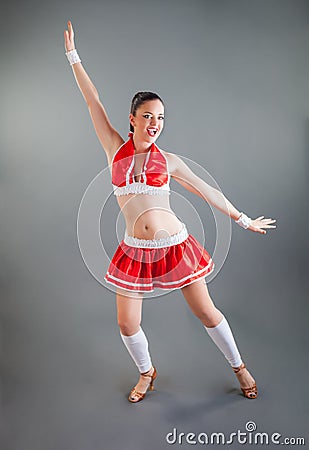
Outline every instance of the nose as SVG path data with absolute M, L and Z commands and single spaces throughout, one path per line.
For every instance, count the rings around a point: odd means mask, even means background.
M 158 122 L 156 117 L 152 116 L 151 119 L 150 124 L 153 126 L 157 126 Z

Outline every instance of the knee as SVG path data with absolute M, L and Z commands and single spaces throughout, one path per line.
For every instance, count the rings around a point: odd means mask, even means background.
M 135 321 L 125 320 L 118 320 L 118 324 L 121 334 L 125 336 L 130 336 L 137 333 L 139 331 L 140 327 L 140 323 Z
M 211 328 L 217 326 L 221 321 L 223 317 L 223 314 L 216 308 L 211 309 L 213 310 L 206 309 L 208 310 L 202 310 L 198 312 L 197 316 L 203 324 L 207 327 Z

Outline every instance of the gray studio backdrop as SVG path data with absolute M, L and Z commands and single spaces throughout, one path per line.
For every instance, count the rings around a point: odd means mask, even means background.
M 158 449 L 170 447 L 165 437 L 170 431 L 200 433 L 244 431 L 246 422 L 253 421 L 258 431 L 277 432 L 285 436 L 305 436 L 308 419 L 307 368 L 307 326 L 308 306 L 305 282 L 307 275 L 308 236 L 309 54 L 309 1 L 293 0 L 233 0 L 80 1 L 26 2 L 12 0 L 3 7 L 1 21 L 1 228 L 1 447 L 13 450 L 45 450 Z M 114 292 L 97 281 L 81 258 L 76 231 L 79 204 L 90 182 L 107 166 L 107 160 L 97 138 L 86 106 L 64 53 L 63 32 L 69 19 L 73 22 L 76 46 L 84 65 L 97 88 L 115 128 L 126 138 L 130 99 L 138 89 L 159 92 L 166 104 L 166 125 L 157 145 L 195 162 L 211 174 L 232 204 L 252 217 L 263 215 L 277 219 L 277 229 L 262 236 L 232 225 L 231 249 L 221 270 L 208 286 L 214 301 L 228 318 L 241 352 L 258 383 L 261 396 L 254 402 L 241 397 L 236 377 L 187 306 L 179 290 L 145 301 L 142 321 L 159 374 L 156 391 L 136 406 L 125 399 L 138 374 L 119 337 Z M 206 204 L 174 182 L 173 190 L 187 199 L 198 213 L 206 236 L 206 247 L 212 252 L 215 238 L 212 216 Z M 101 232 L 110 257 L 116 248 L 115 221 L 119 213 L 114 197 L 110 199 L 110 213 L 104 211 Z M 189 222 L 188 208 L 182 211 L 175 200 L 178 216 Z M 189 446 L 178 442 L 173 447 Z

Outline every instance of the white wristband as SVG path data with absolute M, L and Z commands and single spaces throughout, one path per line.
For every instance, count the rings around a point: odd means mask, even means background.
M 234 221 L 238 224 L 245 229 L 246 229 L 251 225 L 252 219 L 247 216 L 242 212 L 238 220 Z
M 81 62 L 81 60 L 76 50 L 76 48 L 65 53 L 71 66 L 76 63 L 79 62 Z

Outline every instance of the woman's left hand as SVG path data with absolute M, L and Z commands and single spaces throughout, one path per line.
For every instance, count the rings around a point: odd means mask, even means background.
M 255 219 L 252 219 L 250 226 L 247 228 L 252 231 L 261 233 L 262 234 L 266 234 L 266 230 L 263 229 L 265 228 L 276 228 L 276 225 L 269 225 L 276 222 L 276 220 L 274 219 L 268 218 L 270 219 L 265 219 L 264 216 L 261 216 Z
M 64 37 L 66 52 L 68 52 L 74 49 L 75 49 L 74 36 L 74 32 L 73 27 L 71 21 L 69 21 L 67 22 L 68 26 L 68 30 L 65 30 L 64 33 Z

